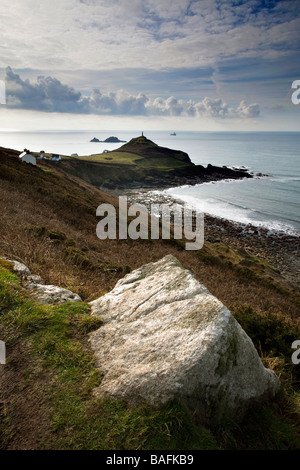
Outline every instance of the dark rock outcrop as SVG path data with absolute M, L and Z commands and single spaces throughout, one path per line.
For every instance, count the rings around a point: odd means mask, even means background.
M 109 137 L 103 141 L 99 140 L 99 139 L 95 137 L 89 142 L 95 142 L 112 143 L 120 143 L 127 142 L 119 139 L 119 138 L 112 136 L 110 137 Z

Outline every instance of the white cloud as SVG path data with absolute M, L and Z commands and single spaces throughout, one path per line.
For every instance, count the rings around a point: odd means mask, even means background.
M 233 6 L 232 1 L 220 2 L 213 0 L 197 0 L 192 2 L 185 0 L 55 0 L 49 2 L 40 2 L 40 0 L 1 0 L 0 7 L 1 34 L 0 53 L 3 68 L 9 63 L 15 68 L 27 68 L 60 70 L 65 69 L 106 69 L 136 67 L 142 67 L 155 69 L 167 67 L 191 67 L 212 64 L 224 57 L 276 57 L 286 55 L 299 44 L 299 2 L 291 1 L 279 1 L 274 8 L 262 8 L 259 0 L 249 0 Z
M 245 101 L 241 101 L 241 102 L 238 108 L 237 107 L 237 112 L 240 117 L 251 118 L 255 118 L 259 116 L 260 112 L 259 105 L 255 103 L 248 106 L 247 105 Z
M 146 114 L 146 110 L 145 105 L 149 100 L 144 94 L 140 93 L 136 96 L 133 95 L 124 90 L 119 90 L 116 92 L 111 92 L 103 94 L 98 89 L 94 89 L 92 94 L 90 98 L 86 99 L 88 103 L 88 112 L 98 114 L 114 114 L 137 115 L 142 115 Z
M 213 99 L 206 97 L 201 101 L 195 103 L 191 100 L 187 101 L 181 100 L 177 100 L 174 96 L 167 99 L 157 98 L 147 104 L 152 114 L 157 114 L 174 116 L 199 117 L 204 117 L 216 119 L 242 119 L 255 118 L 259 117 L 260 113 L 259 105 L 255 103 L 248 105 L 244 100 L 240 102 L 239 106 L 235 109 L 221 99 Z
M 24 80 L 9 67 L 7 67 L 5 80 L 6 86 L 7 103 L 8 107 L 12 107 L 45 111 L 59 111 L 78 112 L 82 109 L 81 96 L 81 92 L 76 92 L 73 88 L 63 84 L 55 78 L 39 76 L 34 85 L 28 80 Z
M 9 67 L 6 71 L 6 82 L 7 104 L 8 108 L 16 108 L 42 111 L 84 114 L 99 114 L 137 116 L 148 115 L 197 117 L 202 116 L 221 119 L 236 118 L 251 118 L 258 117 L 260 113 L 258 104 L 247 105 L 245 101 L 241 101 L 240 105 L 235 109 L 229 106 L 221 99 L 213 99 L 206 97 L 201 102 L 179 99 L 173 96 L 167 98 L 157 97 L 151 99 L 141 92 L 134 96 L 125 90 L 103 93 L 98 89 L 94 89 L 90 96 L 85 96 L 71 87 L 52 77 L 39 76 L 33 85 L 29 80 L 24 80 Z

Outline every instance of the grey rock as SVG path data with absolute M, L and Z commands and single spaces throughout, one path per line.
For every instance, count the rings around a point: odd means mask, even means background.
M 44 285 L 43 279 L 38 275 L 33 275 L 27 266 L 17 261 L 2 257 L 0 259 L 4 259 L 9 262 L 13 264 L 13 268 L 16 273 L 21 279 L 22 284 L 24 288 L 30 290 L 32 296 L 42 304 L 60 304 L 66 302 L 83 302 L 80 296 L 67 289 L 52 285 Z
M 22 263 L 17 261 L 2 257 L 1 259 L 3 259 L 13 264 L 13 269 L 16 273 L 18 276 L 23 277 L 29 276 L 31 273 L 28 267 L 26 266 Z
M 44 284 L 44 282 L 40 275 L 34 275 L 30 274 L 29 276 L 26 276 L 26 279 L 24 283 L 24 287 L 27 289 L 33 289 L 35 288 L 37 284 Z
M 51 304 L 51 305 L 64 303 L 67 302 L 81 302 L 82 300 L 79 295 L 74 293 L 67 289 L 52 285 L 48 285 L 36 284 L 34 287 L 32 294 L 41 304 Z
M 96 363 L 103 373 L 103 379 L 100 385 L 94 392 L 96 396 L 107 396 L 117 399 L 123 399 L 130 405 L 148 403 L 156 407 L 174 398 L 188 404 L 203 422 L 217 423 L 228 417 L 241 418 L 252 403 L 265 401 L 274 397 L 280 389 L 280 382 L 275 373 L 264 367 L 251 340 L 225 306 L 194 278 L 190 271 L 183 268 L 174 256 L 169 255 L 159 261 L 143 266 L 127 275 L 117 283 L 112 291 L 90 303 L 93 315 L 102 317 L 103 326 L 89 335 L 90 344 L 95 354 Z

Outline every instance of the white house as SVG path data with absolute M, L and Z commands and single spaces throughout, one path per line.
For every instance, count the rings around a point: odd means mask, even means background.
M 50 158 L 51 161 L 55 161 L 57 162 L 61 161 L 61 156 L 56 154 L 52 154 Z
M 36 157 L 29 153 L 25 152 L 23 152 L 23 153 L 19 155 L 20 160 L 23 162 L 29 163 L 35 166 L 36 164 Z

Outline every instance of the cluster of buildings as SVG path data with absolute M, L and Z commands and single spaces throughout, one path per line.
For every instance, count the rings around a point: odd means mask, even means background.
M 37 157 L 30 152 L 29 150 L 25 149 L 24 150 L 19 156 L 20 160 L 23 162 L 29 163 L 33 165 L 37 165 Z M 60 162 L 61 160 L 61 156 L 57 154 L 51 154 L 50 156 L 46 156 L 45 152 L 41 151 L 38 158 L 55 162 Z

